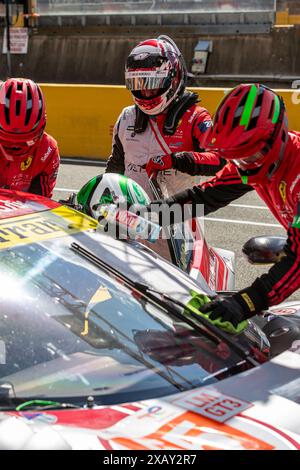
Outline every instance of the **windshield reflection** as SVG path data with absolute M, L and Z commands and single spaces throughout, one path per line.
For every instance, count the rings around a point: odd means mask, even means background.
M 219 371 L 231 369 L 239 360 L 226 344 L 216 342 L 206 335 L 194 332 L 188 325 L 166 315 L 163 311 L 80 257 L 69 248 L 74 239 L 83 245 L 87 243 L 99 256 L 101 251 L 96 234 L 81 233 L 71 236 L 17 247 L 0 252 L 1 271 L 0 278 L 0 342 L 5 345 L 5 364 L 0 364 L 0 380 L 13 383 L 17 397 L 85 397 L 89 395 L 100 397 L 103 404 L 150 398 L 173 393 L 216 381 L 214 377 Z

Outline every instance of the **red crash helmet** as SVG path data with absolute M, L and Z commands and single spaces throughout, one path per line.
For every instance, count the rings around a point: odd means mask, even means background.
M 42 136 L 46 122 L 44 98 L 40 87 L 34 82 L 28 79 L 12 78 L 0 84 L 0 143 L 4 152 L 14 156 L 21 156 L 26 154 L 31 146 L 33 146 Z
M 207 138 L 205 146 L 209 149 L 216 150 L 223 158 L 234 161 L 241 174 L 245 176 L 245 183 L 248 176 L 252 178 L 248 182 L 254 182 L 266 175 L 270 178 L 281 161 L 288 138 L 287 116 L 284 103 L 281 97 L 270 89 L 260 84 L 241 84 L 227 94 L 219 106 L 215 114 L 213 127 Z
M 187 72 L 183 57 L 175 43 L 168 36 L 160 36 L 156 39 L 150 39 L 142 42 L 133 49 L 127 59 L 125 71 L 125 82 L 126 86 L 132 93 L 135 104 L 145 113 L 149 115 L 156 115 L 162 112 L 183 92 L 186 82 Z

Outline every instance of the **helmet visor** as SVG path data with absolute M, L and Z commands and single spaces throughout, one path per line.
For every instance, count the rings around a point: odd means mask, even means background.
M 169 86 L 170 82 L 169 74 L 167 70 L 162 71 L 148 70 L 136 70 L 132 71 L 125 71 L 125 84 L 127 88 L 131 91 L 152 90 L 166 88 Z

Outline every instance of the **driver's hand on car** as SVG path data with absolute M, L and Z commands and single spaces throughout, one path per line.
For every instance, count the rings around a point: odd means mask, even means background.
M 173 154 L 165 154 L 167 155 L 163 155 L 150 158 L 146 165 L 146 171 L 148 175 L 149 179 L 152 175 L 156 176 L 158 171 L 162 171 L 167 170 L 172 168 L 174 164 L 173 158 Z

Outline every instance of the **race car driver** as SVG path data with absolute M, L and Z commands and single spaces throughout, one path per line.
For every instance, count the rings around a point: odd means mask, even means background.
M 266 273 L 256 279 L 252 285 L 226 298 L 217 297 L 200 309 L 205 313 L 211 312 L 208 317 L 213 321 L 227 321 L 236 326 L 242 321 L 271 306 L 280 303 L 300 287 L 300 132 L 288 131 L 287 115 L 283 99 L 270 89 L 260 84 L 242 84 L 230 91 L 220 104 L 216 112 L 213 126 L 205 144 L 207 148 L 217 152 L 229 162 L 213 179 L 177 194 L 163 201 L 170 205 L 176 202 L 182 205 L 187 203 L 204 204 L 204 213 L 209 214 L 254 189 L 267 205 L 273 214 L 287 231 L 287 242 L 285 248 L 285 256 Z M 191 164 L 183 155 L 176 163 L 176 167 L 182 171 L 195 171 L 196 162 Z M 159 167 L 152 164 L 151 170 L 157 171 Z
M 45 104 L 41 89 L 36 83 L 28 79 L 12 78 L 0 84 L 0 187 L 8 189 L 18 190 L 51 197 L 56 181 L 60 158 L 57 143 L 52 137 L 44 132 L 46 123 Z
M 184 152 L 191 166 L 197 161 L 197 175 L 213 175 L 224 166 L 225 162 L 215 152 L 203 153 L 203 141 L 212 123 L 210 115 L 206 109 L 198 105 L 198 98 L 197 94 L 185 91 L 187 71 L 182 55 L 175 43 L 168 36 L 160 36 L 156 39 L 151 39 L 141 42 L 132 50 L 127 59 L 125 71 L 125 80 L 126 86 L 131 92 L 135 104 L 123 109 L 114 128 L 112 152 L 107 164 L 106 172 L 124 174 L 139 183 L 151 198 L 151 194 L 145 166 L 150 159 L 160 165 L 159 183 L 164 183 L 168 196 L 195 183 L 195 179 L 180 170 L 170 170 L 167 163 L 176 161 L 177 156 Z

